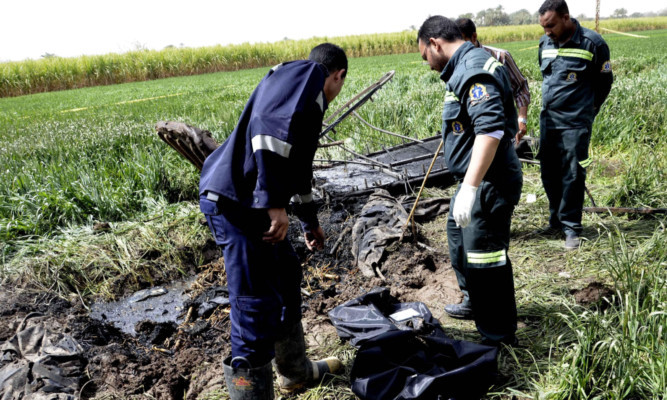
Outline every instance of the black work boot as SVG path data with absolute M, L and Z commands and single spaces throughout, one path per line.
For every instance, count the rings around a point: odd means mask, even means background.
M 234 361 L 241 360 L 246 366 L 234 368 L 232 365 L 231 355 L 223 361 L 223 368 L 226 384 L 229 392 L 230 400 L 274 400 L 272 368 L 270 362 L 260 367 L 252 368 L 249 362 L 244 357 L 236 357 Z
M 342 363 L 337 357 L 329 357 L 323 360 L 313 361 L 307 358 L 303 329 L 300 320 L 289 327 L 285 336 L 278 339 L 275 344 L 275 356 L 273 363 L 277 373 L 278 381 L 280 388 L 282 392 L 290 393 L 298 391 L 308 386 L 318 383 L 326 373 L 335 373 L 342 368 Z
M 474 319 L 473 311 L 469 303 L 461 303 L 457 304 L 451 304 L 445 305 L 444 310 L 449 316 L 454 318 L 470 320 Z

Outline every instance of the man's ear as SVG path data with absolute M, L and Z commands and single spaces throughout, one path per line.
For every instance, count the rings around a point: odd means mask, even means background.
M 477 37 L 477 32 L 473 32 L 471 36 L 472 36 L 471 39 L 472 39 L 472 43 L 476 45 L 478 36 Z
M 336 81 L 344 79 L 346 69 L 340 69 L 334 73 L 334 80 Z

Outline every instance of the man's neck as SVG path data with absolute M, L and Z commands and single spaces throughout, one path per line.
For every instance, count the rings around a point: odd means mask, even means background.
M 565 34 L 566 39 L 562 41 L 559 40 L 559 45 L 561 46 L 567 43 L 573 36 L 576 30 L 576 26 L 570 19 L 570 25 L 568 31 L 566 36 Z
M 446 42 L 446 44 L 443 48 L 445 55 L 447 58 L 447 60 L 449 60 L 453 57 L 456 52 L 456 51 L 466 42 L 462 40 L 459 40 L 449 43 Z

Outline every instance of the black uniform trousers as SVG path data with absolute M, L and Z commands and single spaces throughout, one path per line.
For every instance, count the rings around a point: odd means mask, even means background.
M 274 342 L 283 336 L 289 327 L 301 320 L 301 293 L 302 269 L 299 259 L 287 238 L 275 245 L 262 241 L 262 233 L 269 230 L 270 220 L 266 211 L 241 207 L 230 201 L 221 203 L 219 209 L 215 203 L 209 202 L 212 210 L 208 215 L 206 210 L 208 201 L 203 197 L 200 201 L 209 226 L 217 244 L 222 248 L 231 308 L 230 314 L 232 358 L 241 356 L 247 359 L 253 367 L 258 367 L 267 364 L 275 355 Z
M 520 181 L 511 184 L 495 185 L 487 181 L 482 181 L 477 192 L 470 224 L 464 228 L 457 227 L 452 215 L 456 197 L 452 199 L 447 225 L 448 242 L 452 265 L 457 275 L 459 286 L 470 303 L 478 330 L 485 338 L 498 342 L 512 343 L 517 326 L 517 315 L 512 268 L 507 252 L 509 245 L 511 217 L 520 196 L 522 185 Z
M 540 148 L 538 156 L 541 167 L 541 177 L 549 202 L 550 217 L 549 222 L 552 228 L 563 230 L 566 234 L 579 236 L 582 231 L 582 212 L 585 190 L 586 169 L 592 161 L 587 157 L 591 134 L 591 127 L 563 130 L 552 130 L 542 129 L 540 137 Z

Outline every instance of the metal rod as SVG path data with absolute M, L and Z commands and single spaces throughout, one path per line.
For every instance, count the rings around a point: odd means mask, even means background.
M 444 143 L 442 139 L 434 155 L 428 170 L 422 182 L 422 184 L 414 203 L 405 225 L 403 227 L 401 236 L 399 241 L 402 241 L 406 229 L 411 220 L 413 220 L 414 214 L 419 200 L 429 175 L 436 161 Z M 413 232 L 414 230 L 414 221 L 413 223 Z
M 380 132 L 404 139 L 410 140 L 410 141 L 419 143 L 423 143 L 423 141 L 389 131 L 379 128 L 371 124 L 366 121 L 355 111 L 353 111 L 353 115 L 357 118 L 364 124 L 373 129 Z

